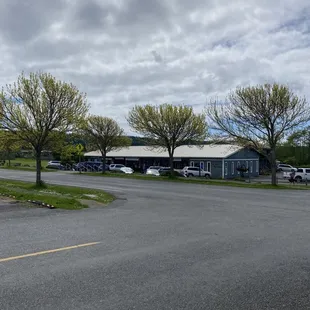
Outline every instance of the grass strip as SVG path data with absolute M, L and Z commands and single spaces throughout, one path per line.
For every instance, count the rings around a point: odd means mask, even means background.
M 112 172 L 98 173 L 82 173 L 74 172 L 74 174 L 81 175 L 85 175 L 97 177 L 112 177 L 134 179 L 151 181 L 176 182 L 183 183 L 198 184 L 220 186 L 225 186 L 247 188 L 267 189 L 280 190 L 310 190 L 310 185 L 306 186 L 305 184 L 297 185 L 299 184 L 290 184 L 288 181 L 287 184 L 279 184 L 275 186 L 267 183 L 259 183 L 254 180 L 250 183 L 244 181 L 236 180 L 207 179 L 203 178 L 194 178 L 174 177 L 174 178 L 159 176 L 148 175 L 136 173 L 132 174 L 116 173 Z
M 111 203 L 115 198 L 114 196 L 101 190 L 55 185 L 47 185 L 40 187 L 35 187 L 32 183 L 8 180 L 0 180 L 0 194 L 7 196 L 14 196 L 16 200 L 23 201 L 34 200 L 43 202 L 52 205 L 56 208 L 62 209 L 73 210 L 83 209 L 88 207 L 87 205 L 81 202 L 80 200 L 95 201 L 105 205 Z

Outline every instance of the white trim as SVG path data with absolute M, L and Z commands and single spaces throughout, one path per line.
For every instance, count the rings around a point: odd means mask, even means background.
M 235 169 L 235 164 L 234 160 L 231 164 L 231 174 L 234 175 Z
M 224 159 L 222 159 L 222 179 L 226 178 L 225 177 L 224 170 Z
M 229 162 L 225 161 L 225 170 L 224 168 L 225 172 L 226 177 L 228 174 L 228 163 Z
M 237 159 L 225 159 L 225 161 L 237 161 L 235 160 L 242 161 L 252 161 L 250 160 L 255 161 L 259 159 L 257 158 L 239 158 Z

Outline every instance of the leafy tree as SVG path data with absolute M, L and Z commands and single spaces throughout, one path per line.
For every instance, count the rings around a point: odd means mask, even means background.
M 275 84 L 266 84 L 250 87 L 238 88 L 229 95 L 227 104 L 220 104 L 216 101 L 212 103 L 207 109 L 215 134 L 219 140 L 227 138 L 245 146 L 249 146 L 259 151 L 267 146 L 270 150 L 268 158 L 271 164 L 272 176 L 272 184 L 276 186 L 276 148 L 284 137 L 293 131 L 304 127 L 310 119 L 310 111 L 306 100 L 297 96 L 286 86 Z
M 84 131 L 85 138 L 88 143 L 91 147 L 95 147 L 99 149 L 101 153 L 102 157 L 102 161 L 103 167 L 102 173 L 105 173 L 106 157 L 108 152 L 130 146 L 132 141 L 128 137 L 124 136 L 124 130 L 120 127 L 116 121 L 111 118 L 93 115 L 90 115 L 86 120 L 82 128 L 83 133 Z
M 55 140 L 55 135 L 71 131 L 80 123 L 85 116 L 88 110 L 88 105 L 86 102 L 86 96 L 79 91 L 75 86 L 58 80 L 48 73 L 31 73 L 28 78 L 22 74 L 18 78 L 17 82 L 11 85 L 7 85 L 0 95 L 0 101 L 2 108 L 0 115 L 2 127 L 8 130 L 14 134 L 20 139 L 30 144 L 34 150 L 36 161 L 36 185 L 41 186 L 41 151 Z
M 205 140 L 207 133 L 207 125 L 205 119 L 205 114 L 195 114 L 192 107 L 182 105 L 176 106 L 169 104 L 163 104 L 159 106 L 145 105 L 147 106 L 136 106 L 131 110 L 127 119 L 129 124 L 133 130 L 145 137 L 150 147 L 161 149 L 168 152 L 170 161 L 171 177 L 173 174 L 173 162 L 175 149 L 183 145 L 189 145 L 194 142 L 201 143 Z
M 299 130 L 298 130 L 294 132 L 288 137 L 286 142 L 285 145 L 296 147 L 299 146 L 305 146 L 310 147 L 310 128 L 309 126 L 303 129 Z
M 9 163 L 9 166 L 11 166 L 11 161 L 12 153 L 14 153 L 19 152 L 23 145 L 23 141 L 20 140 L 19 137 L 13 134 L 10 131 L 2 130 L 0 132 L 0 150 L 3 154 L 4 159 L 8 159 Z

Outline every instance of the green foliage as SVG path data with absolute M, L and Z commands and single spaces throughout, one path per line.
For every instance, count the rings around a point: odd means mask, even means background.
M 16 135 L 10 132 L 11 131 L 1 130 L 0 133 L 0 151 L 2 155 L 2 159 L 6 160 L 7 158 L 9 161 L 9 167 L 10 165 L 10 161 L 13 157 L 14 153 L 19 152 L 22 147 L 22 146 L 26 144 Z
M 74 160 L 77 155 L 77 153 L 76 146 L 72 145 L 65 145 L 62 149 L 60 155 L 60 160 L 63 164 L 64 163 L 72 164 L 75 160 Z
M 85 122 L 81 128 L 87 142 L 89 148 L 94 148 L 99 149 L 102 155 L 103 161 L 103 173 L 105 169 L 106 156 L 108 152 L 109 152 L 127 147 L 131 145 L 131 139 L 125 136 L 123 129 L 119 126 L 117 122 L 111 118 L 93 115 L 92 115 L 87 118 Z
M 0 111 L 0 116 L 3 127 L 16 135 L 22 140 L 30 144 L 34 150 L 38 164 L 37 177 L 37 184 L 39 185 L 41 181 L 40 163 L 42 150 L 51 144 L 61 142 L 56 137 L 61 137 L 67 132 L 75 129 L 82 121 L 88 110 L 88 106 L 85 95 L 79 92 L 77 88 L 71 84 L 56 80 L 56 78 L 47 73 L 31 73 L 28 78 L 21 74 L 15 84 L 7 85 L 0 95 L 0 101 L 2 108 Z
M 237 88 L 235 92 L 231 93 L 228 99 L 229 103 L 224 105 L 214 101 L 207 110 L 210 119 L 213 124 L 212 129 L 216 131 L 215 139 L 220 140 L 231 140 L 243 145 L 252 147 L 259 151 L 266 147 L 271 149 L 269 160 L 270 160 L 272 169 L 272 183 L 276 185 L 276 148 L 280 143 L 284 136 L 298 129 L 303 129 L 310 119 L 310 110 L 305 99 L 297 96 L 292 92 L 286 86 L 277 84 L 267 84 L 251 87 Z
M 149 146 L 161 149 L 168 151 L 170 159 L 171 173 L 173 170 L 173 158 L 175 149 L 180 146 L 193 144 L 193 142 L 200 143 L 202 144 L 206 137 L 207 133 L 207 125 L 205 119 L 205 114 L 195 114 L 192 107 L 183 105 L 175 106 L 171 104 L 163 104 L 159 106 L 145 105 L 147 106 L 135 106 L 130 112 L 127 119 L 129 124 L 133 130 L 145 137 Z
M 277 149 L 277 159 L 281 162 L 293 165 L 298 167 L 308 165 L 310 164 L 310 148 L 305 146 L 296 146 L 282 145 L 284 146 L 279 146 Z
M 297 147 L 298 146 L 306 146 L 310 147 L 310 128 L 309 126 L 301 130 L 298 130 L 294 132 L 288 137 L 286 142 L 285 145 Z

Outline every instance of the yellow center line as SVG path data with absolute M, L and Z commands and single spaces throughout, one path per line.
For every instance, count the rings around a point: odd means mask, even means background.
M 90 243 L 82 244 L 71 246 L 55 249 L 43 251 L 32 253 L 22 255 L 18 256 L 9 257 L 0 259 L 0 263 L 9 261 L 14 260 L 30 257 L 53 253 L 63 251 L 84 247 L 95 245 L 101 243 L 99 242 L 94 242 Z

